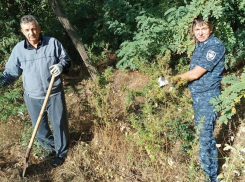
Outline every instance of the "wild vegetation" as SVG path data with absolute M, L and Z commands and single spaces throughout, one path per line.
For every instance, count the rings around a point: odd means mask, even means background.
M 32 133 L 30 122 L 22 97 L 23 92 L 21 78 L 12 86 L 0 89 L 0 134 L 0 181 L 132 181 L 161 181 L 188 182 L 202 181 L 206 178 L 199 166 L 198 157 L 198 147 L 194 132 L 192 102 L 185 82 L 179 82 L 175 85 L 169 85 L 163 88 L 158 87 L 157 78 L 160 76 L 169 77 L 188 70 L 189 61 L 196 42 L 190 32 L 192 19 L 200 14 L 205 18 L 212 17 L 215 27 L 214 34 L 223 41 L 226 48 L 226 68 L 222 85 L 222 95 L 212 101 L 220 115 L 215 130 L 215 134 L 219 151 L 220 177 L 224 182 L 243 182 L 245 175 L 245 142 L 243 138 L 245 130 L 244 112 L 245 91 L 244 74 L 245 38 L 245 0 L 181 0 L 177 1 L 159 0 L 86 0 L 58 0 L 64 13 L 74 27 L 85 47 L 89 58 L 100 72 L 94 82 L 89 76 L 78 52 L 50 7 L 48 0 L 10 0 L 0 2 L 0 46 L 0 66 L 2 71 L 13 47 L 19 41 L 23 39 L 19 26 L 19 18 L 26 14 L 33 14 L 39 18 L 42 29 L 42 34 L 55 37 L 62 42 L 73 61 L 73 66 L 69 74 L 64 77 L 64 85 L 69 114 L 71 138 L 71 146 L 66 162 L 60 167 L 54 169 L 49 165 L 50 159 L 40 161 L 36 156 L 43 152 L 37 142 L 34 145 L 26 179 L 20 178 L 26 148 Z

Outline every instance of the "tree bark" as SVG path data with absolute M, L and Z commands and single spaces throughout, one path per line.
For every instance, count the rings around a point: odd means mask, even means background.
M 16 20 L 17 23 L 19 20 L 16 16 L 16 13 L 17 5 L 16 5 L 14 0 L 9 0 L 7 4 L 7 10 L 8 8 L 6 15 L 7 18 L 11 17 L 12 20 L 12 18 Z M 19 24 L 13 24 L 12 26 L 14 29 L 14 33 L 18 34 L 19 30 Z
M 72 25 L 66 17 L 62 10 L 60 5 L 58 1 L 56 0 L 48 0 L 49 3 L 52 8 L 58 19 L 65 29 L 70 37 L 73 43 L 83 60 L 87 68 L 89 73 L 93 80 L 95 80 L 97 72 L 96 68 L 92 65 L 90 59 L 89 59 L 83 44 L 78 35 L 74 29 Z

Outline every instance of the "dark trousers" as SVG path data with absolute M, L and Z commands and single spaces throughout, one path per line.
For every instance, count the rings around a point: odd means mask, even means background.
M 201 167 L 206 173 L 210 178 L 212 181 L 216 181 L 217 176 L 218 164 L 218 155 L 215 138 L 214 137 L 213 132 L 216 121 L 217 115 L 217 113 L 213 111 L 214 109 L 213 105 L 210 102 L 211 98 L 214 98 L 221 94 L 219 90 L 213 90 L 204 93 L 198 94 L 192 94 L 194 113 L 195 111 L 195 117 L 194 115 L 195 123 L 195 128 L 196 132 L 199 142 L 200 147 L 199 152 L 199 156 Z
M 36 137 L 39 142 L 44 149 L 49 150 L 55 150 L 58 157 L 66 157 L 67 155 L 69 144 L 69 134 L 68 125 L 67 110 L 65 101 L 64 92 L 59 92 L 59 93 L 50 97 L 47 104 L 46 109 L 44 113 L 38 129 Z M 44 99 L 35 99 L 28 96 L 24 93 L 24 98 L 29 114 L 31 118 L 33 129 L 35 126 L 41 109 L 44 101 Z M 52 125 L 53 135 L 49 126 L 48 121 L 48 117 Z

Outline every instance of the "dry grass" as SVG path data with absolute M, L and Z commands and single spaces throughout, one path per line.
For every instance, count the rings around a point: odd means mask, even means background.
M 151 161 L 149 157 L 145 151 L 135 145 L 134 141 L 126 139 L 126 133 L 120 129 L 120 126 L 111 125 L 102 127 L 96 126 L 94 129 L 94 136 L 93 141 L 89 144 L 81 143 L 77 145 L 68 161 L 63 167 L 64 169 L 58 171 L 55 175 L 57 181 L 70 181 L 68 180 L 77 181 L 103 181 L 122 182 L 151 181 L 155 182 L 160 181 L 164 182 L 173 181 L 188 181 L 187 172 L 184 168 L 169 156 L 161 152 L 155 161 Z M 62 179 L 58 178 L 62 175 Z
M 245 130 L 245 124 L 242 120 L 241 123 L 236 134 L 235 132 L 234 135 L 230 136 L 232 141 L 233 141 L 232 145 L 226 143 L 223 148 L 222 150 L 229 153 L 230 154 L 225 156 L 226 160 L 224 164 L 222 164 L 222 170 L 220 176 L 223 180 L 222 182 L 229 182 L 231 181 L 242 182 L 244 181 L 245 169 L 245 142 L 244 138 Z

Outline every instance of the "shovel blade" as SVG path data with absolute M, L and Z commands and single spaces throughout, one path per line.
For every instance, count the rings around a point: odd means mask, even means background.
M 23 179 L 25 176 L 27 166 L 28 168 L 28 163 L 24 163 L 24 167 L 22 175 Z
M 26 151 L 25 158 L 24 167 L 22 175 L 23 179 L 25 176 L 26 170 L 28 166 L 28 162 L 30 154 L 31 148 L 28 147 Z

